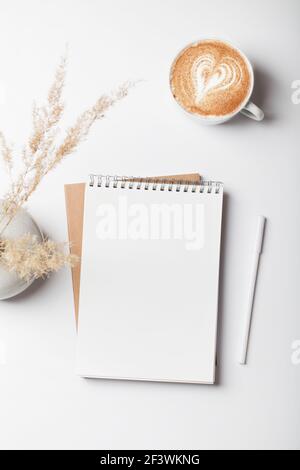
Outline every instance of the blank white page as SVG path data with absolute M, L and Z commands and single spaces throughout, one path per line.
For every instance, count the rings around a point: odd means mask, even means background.
M 221 185 L 209 192 L 208 187 L 197 188 L 189 186 L 186 193 L 183 187 L 157 185 L 155 191 L 152 184 L 146 191 L 145 185 L 121 188 L 119 182 L 117 186 L 86 187 L 84 221 L 77 359 L 77 373 L 83 377 L 200 383 L 215 383 L 215 367 L 221 222 L 223 190 Z

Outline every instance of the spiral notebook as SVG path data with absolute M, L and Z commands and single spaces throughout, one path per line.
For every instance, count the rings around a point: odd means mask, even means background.
M 73 183 L 65 185 L 65 198 L 69 240 L 70 244 L 70 252 L 79 258 L 78 262 L 72 268 L 72 279 L 74 303 L 74 309 L 76 325 L 78 321 L 79 309 L 80 279 L 82 246 L 83 219 L 84 207 L 85 183 Z M 200 184 L 201 180 L 201 176 L 197 173 L 192 173 L 190 174 L 180 174 L 174 175 L 149 177 L 148 181 L 164 180 L 166 182 L 177 182 L 193 184 Z
M 199 185 L 175 182 L 151 181 L 144 179 L 91 175 L 89 183 L 86 187 L 85 199 L 82 250 L 77 355 L 77 371 L 80 376 L 115 379 L 159 381 L 212 384 L 215 380 L 215 368 L 219 269 L 223 184 L 216 182 L 203 182 Z

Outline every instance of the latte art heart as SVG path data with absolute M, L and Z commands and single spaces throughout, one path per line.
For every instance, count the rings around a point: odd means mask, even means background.
M 251 79 L 248 67 L 242 55 L 236 50 L 230 46 L 220 41 L 202 41 L 187 48 L 179 55 L 172 68 L 171 75 L 171 86 L 174 96 L 181 105 L 188 111 L 206 116 L 223 116 L 234 112 L 246 98 L 251 85 Z
M 202 56 L 197 59 L 193 65 L 191 72 L 193 79 L 193 83 L 195 90 L 195 94 L 196 102 L 199 104 L 208 92 L 216 93 L 222 90 L 226 90 L 240 83 L 242 73 L 238 63 L 230 57 L 225 57 L 221 64 L 216 65 L 214 57 L 210 55 L 211 56 Z

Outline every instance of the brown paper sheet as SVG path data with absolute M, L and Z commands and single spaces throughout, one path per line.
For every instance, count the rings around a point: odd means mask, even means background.
M 80 259 L 82 250 L 83 219 L 84 209 L 84 205 L 85 183 L 78 183 L 76 184 L 69 184 L 65 185 L 65 195 L 67 218 L 69 242 L 70 242 L 70 253 L 77 255 Z M 147 178 L 147 181 L 152 182 L 158 180 L 162 180 L 168 182 L 172 181 L 173 183 L 182 182 L 192 184 L 200 184 L 201 180 L 201 176 L 196 173 L 195 174 L 177 175 L 153 177 Z M 74 304 L 76 324 L 78 320 L 79 307 L 80 275 L 81 264 L 80 261 L 72 270 L 72 280 L 73 286 Z

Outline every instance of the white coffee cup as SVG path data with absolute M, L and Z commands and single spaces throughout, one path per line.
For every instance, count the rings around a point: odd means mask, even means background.
M 183 53 L 187 49 L 204 41 L 217 41 L 229 46 L 235 50 L 243 58 L 246 65 L 248 69 L 250 78 L 250 84 L 248 92 L 245 98 L 236 109 L 231 113 L 223 116 L 205 116 L 189 111 L 174 97 L 175 100 L 179 106 L 191 115 L 196 117 L 198 120 L 204 124 L 220 124 L 225 122 L 231 119 L 239 113 L 243 114 L 245 116 L 257 121 L 262 121 L 264 118 L 264 112 L 256 105 L 250 100 L 250 98 L 253 92 L 254 84 L 254 75 L 253 68 L 249 60 L 241 50 L 233 45 L 227 41 L 222 40 L 214 38 L 206 38 L 190 44 L 178 53 L 173 62 L 170 69 L 170 87 L 171 85 L 171 79 L 173 67 L 177 60 Z

